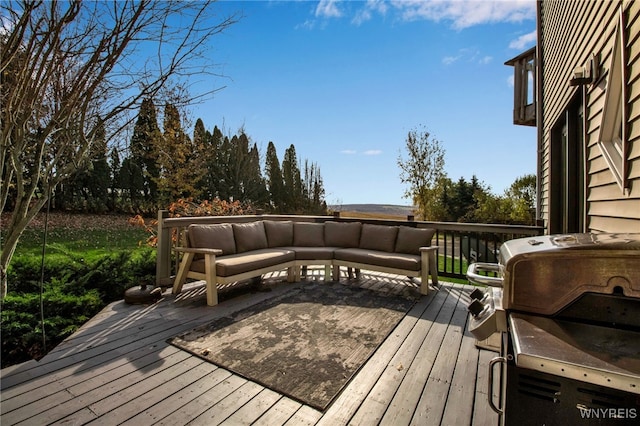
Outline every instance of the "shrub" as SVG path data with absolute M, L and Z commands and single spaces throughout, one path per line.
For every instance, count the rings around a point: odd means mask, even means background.
M 45 279 L 43 295 L 44 325 L 47 344 L 42 343 L 42 327 L 40 315 L 40 259 L 35 256 L 19 256 L 14 258 L 8 271 L 9 282 L 14 283 L 15 287 L 2 302 L 1 322 L 2 348 L 1 358 L 3 367 L 34 358 L 38 359 L 74 332 L 84 323 L 99 312 L 106 304 L 123 298 L 125 289 L 143 282 L 153 282 L 155 278 L 155 250 L 145 247 L 130 251 L 122 251 L 98 257 L 89 261 L 85 261 L 72 253 L 62 256 L 53 256 L 45 261 Z
M 44 324 L 46 339 L 46 345 L 42 340 L 42 325 L 40 319 L 40 295 L 35 293 L 18 295 L 10 293 L 4 300 L 1 314 L 2 332 L 2 367 L 25 361 L 31 358 L 38 359 L 45 355 L 47 350 L 51 349 L 74 332 L 85 322 L 100 311 L 104 305 L 97 291 L 91 289 L 81 296 L 65 294 L 60 282 L 56 282 L 43 292 L 42 301 L 45 319 Z

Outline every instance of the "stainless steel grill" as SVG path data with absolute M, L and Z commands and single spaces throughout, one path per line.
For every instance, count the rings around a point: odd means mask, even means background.
M 469 306 L 470 316 L 469 329 L 479 341 L 498 336 L 500 355 L 491 362 L 489 375 L 492 387 L 498 369 L 502 392 L 496 402 L 490 395 L 489 403 L 501 416 L 502 423 L 510 425 L 619 424 L 637 424 L 640 420 L 640 234 L 570 234 L 511 240 L 501 246 L 498 264 L 475 263 L 470 266 L 467 275 L 470 282 L 489 286 L 472 294 L 473 301 Z

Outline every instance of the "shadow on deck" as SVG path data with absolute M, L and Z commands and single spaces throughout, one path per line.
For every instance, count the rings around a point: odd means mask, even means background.
M 473 338 L 468 332 L 466 307 L 472 287 L 443 282 L 438 289 L 420 299 L 324 413 L 311 408 L 182 351 L 166 343 L 167 339 L 204 323 L 283 293 L 291 286 L 276 274 L 266 278 L 261 286 L 231 285 L 221 291 L 222 304 L 207 308 L 203 285 L 193 285 L 177 297 L 168 294 L 158 303 L 148 306 L 113 303 L 42 359 L 7 368 L 1 371 L 1 425 L 66 423 L 79 424 L 186 424 L 341 425 L 345 424 L 496 425 L 499 417 L 487 405 L 487 382 L 488 362 L 496 353 L 477 349 Z M 364 272 L 359 282 L 342 278 L 342 284 L 394 292 L 418 291 L 418 286 L 402 277 Z M 321 271 L 310 270 L 307 280 L 322 281 Z

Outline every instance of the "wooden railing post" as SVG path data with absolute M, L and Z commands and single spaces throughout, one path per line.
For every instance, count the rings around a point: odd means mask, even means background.
M 164 220 L 169 217 L 169 212 L 166 210 L 161 210 L 158 212 L 157 235 L 157 249 L 156 272 L 156 285 L 158 286 L 165 285 L 170 278 L 171 272 L 171 229 L 164 227 Z

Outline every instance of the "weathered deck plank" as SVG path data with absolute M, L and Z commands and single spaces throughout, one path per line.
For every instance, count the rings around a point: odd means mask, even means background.
M 469 287 L 442 283 L 439 291 L 434 291 L 419 300 L 328 409 L 323 413 L 215 366 L 167 344 L 167 339 L 204 323 L 284 293 L 290 286 L 275 274 L 271 291 L 257 291 L 236 295 L 214 308 L 206 306 L 204 293 L 200 287 L 193 287 L 177 297 L 167 296 L 161 302 L 148 306 L 130 306 L 120 303 L 110 305 L 39 362 L 31 362 L 1 370 L 0 421 L 3 425 L 20 424 L 234 424 L 278 425 L 405 424 L 438 425 L 463 424 L 496 425 L 498 416 L 487 406 L 487 363 L 496 354 L 476 349 L 473 338 L 465 330 Z M 363 273 L 359 285 L 380 291 L 397 292 L 416 291 L 417 285 L 402 277 Z M 322 271 L 311 270 L 310 279 L 322 282 Z M 357 285 L 343 274 L 342 281 L 345 285 Z
M 283 424 L 287 422 L 302 405 L 298 402 L 287 398 L 282 398 L 276 402 L 276 403 L 263 413 L 261 417 L 256 420 L 253 424 L 253 426 L 269 426 L 275 424 Z

